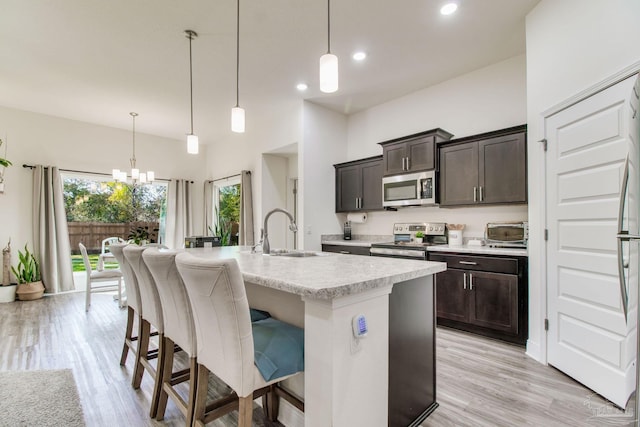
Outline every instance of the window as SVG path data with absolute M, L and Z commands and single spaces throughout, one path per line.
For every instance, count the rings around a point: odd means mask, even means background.
M 132 232 L 140 227 L 148 233 L 147 241 L 156 242 L 164 240 L 162 234 L 166 209 L 167 184 L 163 182 L 141 185 L 133 185 L 114 181 L 109 177 L 96 175 L 63 173 L 64 199 L 72 253 L 76 253 L 80 242 L 84 243 L 90 253 L 100 253 L 102 239 L 109 237 L 119 237 L 128 241 Z
M 241 178 L 239 174 L 231 177 L 213 181 L 213 211 L 214 228 L 210 231 L 212 235 L 221 236 L 221 242 L 223 246 L 229 246 L 238 245 L 239 240 L 240 214 L 241 186 Z

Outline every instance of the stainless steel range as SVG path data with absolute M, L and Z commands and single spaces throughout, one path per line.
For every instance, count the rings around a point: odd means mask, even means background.
M 386 243 L 375 243 L 371 245 L 370 252 L 371 256 L 378 256 L 427 260 L 427 247 L 433 245 L 448 244 L 447 232 L 445 223 L 395 223 L 393 229 L 394 241 Z M 417 232 L 422 232 L 424 236 L 421 241 L 416 236 Z

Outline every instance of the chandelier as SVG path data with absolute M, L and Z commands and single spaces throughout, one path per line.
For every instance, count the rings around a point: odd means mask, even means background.
M 132 156 L 130 159 L 131 170 L 130 175 L 133 184 L 139 183 L 143 184 L 149 182 L 153 182 L 155 179 L 155 175 L 153 171 L 142 172 L 137 168 L 135 150 L 136 146 L 135 133 L 135 120 L 138 115 L 136 112 L 130 112 L 133 121 L 132 144 Z M 118 169 L 113 169 L 112 172 L 113 179 L 120 182 L 127 182 L 128 177 L 126 171 L 122 171 Z

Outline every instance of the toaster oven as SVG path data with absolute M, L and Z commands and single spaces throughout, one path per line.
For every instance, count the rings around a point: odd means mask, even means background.
M 488 245 L 494 247 L 503 247 L 526 248 L 527 246 L 529 230 L 528 229 L 528 221 L 522 221 L 518 222 L 492 222 L 487 224 L 485 232 L 485 240 Z

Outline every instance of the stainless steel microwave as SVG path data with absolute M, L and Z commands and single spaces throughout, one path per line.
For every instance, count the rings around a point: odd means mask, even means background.
M 382 178 L 383 206 L 386 207 L 417 206 L 436 205 L 436 200 L 435 194 L 436 188 L 436 175 L 434 170 L 386 177 Z

